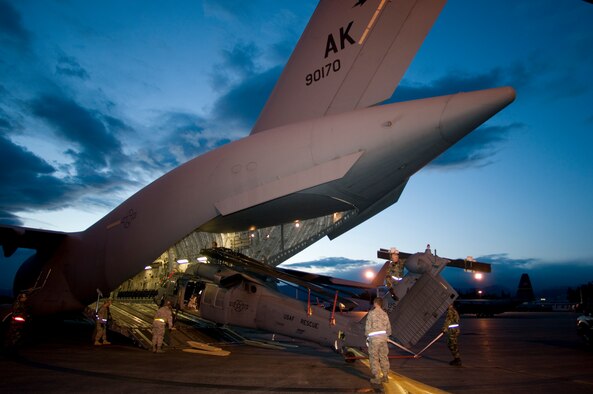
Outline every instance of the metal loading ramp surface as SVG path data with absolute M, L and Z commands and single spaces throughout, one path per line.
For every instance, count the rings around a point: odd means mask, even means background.
M 137 303 L 114 302 L 110 307 L 111 319 L 108 326 L 109 330 L 120 334 L 132 340 L 137 346 L 147 349 L 152 349 L 152 326 L 157 307 L 153 302 Z M 199 342 L 208 344 L 219 343 L 229 344 L 238 342 L 236 337 L 226 333 L 211 322 L 201 319 L 196 312 L 179 311 L 173 311 L 176 331 L 167 329 L 164 339 L 164 345 L 170 348 L 179 349 L 188 347 L 187 341 Z
M 434 276 L 429 273 L 424 273 L 397 305 L 392 313 L 391 319 L 393 335 L 402 345 L 410 347 L 417 343 L 442 315 L 450 304 L 452 304 L 457 297 L 457 292 L 438 274 Z

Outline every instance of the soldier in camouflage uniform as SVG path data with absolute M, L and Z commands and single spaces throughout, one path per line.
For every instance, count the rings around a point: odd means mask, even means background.
M 443 326 L 442 330 L 447 336 L 447 345 L 452 354 L 454 358 L 449 364 L 457 366 L 461 366 L 462 364 L 460 357 L 458 345 L 458 337 L 460 333 L 459 324 L 460 319 L 457 311 L 451 303 L 448 308 L 446 317 Z
M 170 329 L 174 329 L 173 327 L 172 308 L 171 301 L 166 301 L 164 306 L 158 309 L 155 315 L 153 323 L 152 336 L 152 351 L 156 353 L 162 353 L 162 344 L 165 332 L 166 325 L 168 325 Z
M 367 340 L 371 370 L 373 376 L 370 380 L 372 384 L 377 384 L 388 381 L 388 374 L 390 369 L 390 365 L 388 357 L 389 352 L 387 339 L 391 334 L 391 325 L 387 313 L 382 309 L 383 299 L 378 297 L 373 300 L 374 308 L 368 313 L 365 328 L 365 333 Z
M 399 262 L 399 251 L 393 246 L 390 250 L 390 263 L 385 280 L 387 287 L 393 298 L 397 301 L 397 297 L 395 294 L 394 287 L 398 282 L 402 280 L 403 276 L 403 270 L 404 266 L 403 262 Z
M 111 304 L 111 300 L 107 299 L 102 305 L 99 309 L 96 316 L 96 330 L 94 346 L 108 345 L 111 344 L 106 337 L 107 327 L 108 321 L 110 317 L 110 313 L 109 308 Z

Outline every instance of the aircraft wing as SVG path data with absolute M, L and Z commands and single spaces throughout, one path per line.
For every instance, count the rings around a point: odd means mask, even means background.
M 4 257 L 9 257 L 19 248 L 25 248 L 39 250 L 46 250 L 57 246 L 61 240 L 67 235 L 67 233 L 44 230 L 33 229 L 13 226 L 0 226 L 0 244 L 3 248 L 3 253 Z
M 447 0 L 321 0 L 318 5 L 256 123 L 251 134 L 295 122 L 368 107 L 385 100 L 391 96 Z

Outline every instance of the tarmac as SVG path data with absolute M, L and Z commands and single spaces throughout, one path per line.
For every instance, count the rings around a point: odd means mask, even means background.
M 135 392 L 150 393 L 189 392 L 228 393 L 254 392 L 279 393 L 354 393 L 375 392 L 369 383 L 370 371 L 362 361 L 346 363 L 341 355 L 313 343 L 282 338 L 286 347 L 282 351 L 227 342 L 213 344 L 231 352 L 227 357 L 188 353 L 176 346 L 161 354 L 149 352 L 127 338 L 115 333 L 110 333 L 111 346 L 92 346 L 93 325 L 87 322 L 66 320 L 48 322 L 33 329 L 25 343 L 12 351 L 3 351 L 0 357 L 0 392 L 8 393 L 108 392 L 112 393 Z M 397 380 L 413 379 L 434 388 L 434 392 L 467 393 L 593 393 L 593 349 L 585 347 L 576 334 L 576 314 L 568 312 L 510 312 L 491 318 L 462 317 L 459 343 L 464 366 L 454 367 L 447 363 L 452 359 L 444 339 L 440 339 L 417 359 L 407 358 L 402 351 L 391 348 L 391 367 Z M 413 350 L 420 350 L 437 335 L 439 327 L 435 326 Z M 272 334 L 242 330 L 241 335 L 256 339 L 272 339 Z M 399 392 L 397 383 L 393 379 L 384 388 L 385 392 Z

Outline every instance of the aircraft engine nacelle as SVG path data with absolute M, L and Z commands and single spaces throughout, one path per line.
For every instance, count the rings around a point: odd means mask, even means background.
M 406 259 L 405 266 L 409 272 L 416 274 L 422 274 L 428 272 L 434 272 L 432 273 L 440 272 L 450 261 L 449 259 L 443 258 L 436 256 L 429 251 L 425 251 L 424 253 L 417 253 L 410 256 Z
M 233 270 L 227 268 L 223 266 L 215 264 L 197 264 L 190 274 L 197 276 L 205 280 L 210 281 L 225 288 L 233 286 L 239 283 L 243 279 L 242 275 Z
M 428 255 L 425 253 L 417 253 L 410 256 L 406 259 L 405 266 L 408 271 L 417 274 L 421 274 L 432 271 L 433 262 L 430 258 L 434 259 L 436 257 L 433 255 Z

